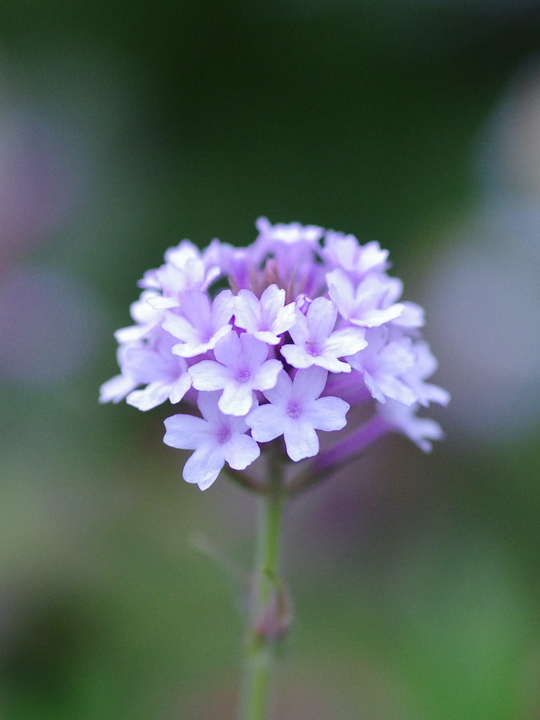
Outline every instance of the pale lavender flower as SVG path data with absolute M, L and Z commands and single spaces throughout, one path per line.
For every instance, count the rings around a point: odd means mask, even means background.
M 209 393 L 203 392 L 199 394 L 198 403 L 202 418 L 186 415 L 175 415 L 165 420 L 166 433 L 163 441 L 171 447 L 195 451 L 185 464 L 183 472 L 184 479 L 188 482 L 198 484 L 201 490 L 207 489 L 215 480 L 226 462 L 235 470 L 243 470 L 259 456 L 260 450 L 255 440 L 246 434 L 248 427 L 244 419 L 222 413 L 218 407 L 218 393 Z
M 172 346 L 172 352 L 183 357 L 194 357 L 214 348 L 217 342 L 231 330 L 232 326 L 229 322 L 233 314 L 234 308 L 232 292 L 226 290 L 222 291 L 212 303 L 209 298 L 202 290 L 196 289 L 185 290 L 182 299 L 182 305 L 177 312 L 167 311 L 162 327 L 182 342 Z
M 342 429 L 346 424 L 345 416 L 350 407 L 348 403 L 336 397 L 319 397 L 324 389 L 328 373 L 320 367 L 312 367 L 305 370 L 298 370 L 292 380 L 284 370 L 279 375 L 275 388 L 264 393 L 269 403 L 255 409 L 245 419 L 252 432 L 253 438 L 260 442 L 267 442 L 283 435 L 288 455 L 294 461 L 314 456 L 319 450 L 319 441 L 315 430 L 332 431 Z
M 130 342 L 120 346 L 118 353 L 118 361 L 123 373 L 102 384 L 100 391 L 100 402 L 117 402 L 127 397 L 127 402 L 141 410 L 148 410 L 169 399 L 172 404 L 179 402 L 191 386 L 191 379 L 189 375 L 186 360 L 171 353 L 172 339 L 162 332 L 152 344 L 141 340 Z M 142 390 L 135 389 L 143 384 L 148 386 Z
M 297 368 L 306 368 L 315 365 L 333 372 L 351 372 L 351 366 L 337 358 L 354 354 L 367 345 L 364 336 L 364 331 L 359 328 L 347 327 L 334 331 L 338 312 L 336 307 L 331 300 L 321 297 L 315 299 L 309 306 L 305 315 L 301 310 L 297 310 L 297 322 L 289 331 L 295 345 L 289 344 L 283 346 L 281 351 L 288 363 Z
M 217 343 L 214 349 L 215 360 L 204 360 L 193 366 L 189 370 L 195 389 L 202 391 L 224 390 L 218 404 L 221 411 L 229 415 L 244 416 L 248 413 L 252 405 L 254 390 L 265 391 L 275 386 L 278 374 L 284 365 L 277 359 L 268 359 L 268 346 L 245 332 L 239 336 L 232 331 Z
M 184 477 L 204 488 L 212 483 L 226 463 L 234 470 L 244 470 L 260 455 L 260 444 L 283 436 L 288 457 L 295 462 L 319 453 L 318 431 L 329 432 L 345 428 L 349 406 L 366 405 L 373 413 L 363 413 L 365 425 L 349 427 L 350 433 L 326 449 L 312 468 L 328 472 L 387 432 L 401 431 L 427 452 L 443 432 L 431 419 L 415 417 L 418 406 L 448 403 L 447 391 L 425 381 L 436 370 L 436 361 L 419 332 L 424 320 L 422 307 L 401 299 L 402 281 L 388 275 L 388 253 L 374 241 L 362 246 L 354 236 L 295 223 L 273 225 L 264 217 L 257 221 L 258 235 L 252 245 L 239 249 L 215 239 L 204 252 L 186 240 L 166 252 L 164 265 L 143 275 L 141 296 L 130 308 L 135 324 L 117 331 L 119 374 L 101 386 L 101 402 L 124 400 L 144 411 L 166 402 L 181 403 L 182 413 L 166 420 L 166 444 L 195 451 L 185 466 Z M 230 290 L 217 291 L 215 281 L 229 280 Z M 203 417 L 197 417 L 196 402 Z
M 401 303 L 393 303 L 394 299 L 401 294 L 401 283 L 397 279 L 370 275 L 355 285 L 351 279 L 339 268 L 326 275 L 329 291 L 329 295 L 342 317 L 359 326 L 368 327 L 375 327 L 396 319 L 402 314 L 404 307 Z
M 325 235 L 324 244 L 321 254 L 325 259 L 330 267 L 341 268 L 354 276 L 362 276 L 371 271 L 375 270 L 379 272 L 385 271 L 388 267 L 387 259 L 389 254 L 387 250 L 382 250 L 378 242 L 373 241 L 361 246 L 355 236 L 328 230 Z
M 403 379 L 404 374 L 412 370 L 416 358 L 410 338 L 406 336 L 392 337 L 387 326 L 366 330 L 367 347 L 354 355 L 348 358 L 351 366 L 363 374 L 365 383 L 374 398 L 381 403 L 385 403 L 388 397 L 410 406 L 417 400 L 417 396 L 408 384 Z
M 281 336 L 293 326 L 297 321 L 294 303 L 285 304 L 285 291 L 273 284 L 266 288 L 259 299 L 252 291 L 241 289 L 235 299 L 234 309 L 235 319 L 235 325 L 244 329 L 256 338 L 272 345 L 276 345 L 280 342 Z

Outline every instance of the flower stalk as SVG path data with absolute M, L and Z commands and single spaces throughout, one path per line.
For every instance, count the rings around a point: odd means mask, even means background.
M 277 643 L 287 630 L 289 623 L 289 604 L 283 584 L 279 577 L 284 495 L 282 464 L 273 456 L 270 463 L 270 476 L 266 493 L 258 498 L 259 508 L 255 562 L 252 580 L 248 613 L 247 631 L 244 643 L 243 671 L 239 713 L 238 720 L 266 720 L 270 702 L 272 675 Z

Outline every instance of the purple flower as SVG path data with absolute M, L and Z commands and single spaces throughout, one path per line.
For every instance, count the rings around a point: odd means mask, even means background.
M 315 299 L 309 306 L 305 315 L 301 310 L 297 310 L 297 322 L 289 331 L 295 345 L 284 345 L 281 351 L 288 363 L 297 368 L 306 368 L 315 365 L 333 372 L 351 372 L 351 366 L 337 358 L 354 354 L 367 345 L 364 336 L 364 331 L 354 327 L 347 327 L 334 331 L 337 315 L 337 309 L 331 300 L 321 297 Z
M 171 447 L 195 451 L 185 464 L 183 472 L 184 479 L 188 482 L 198 484 L 201 490 L 207 489 L 215 480 L 226 462 L 234 469 L 243 470 L 259 456 L 260 450 L 254 439 L 246 434 L 248 427 L 244 419 L 222 413 L 218 407 L 218 393 L 201 392 L 197 403 L 203 418 L 186 415 L 175 415 L 165 420 L 166 433 L 163 441 Z
M 229 332 L 232 326 L 229 322 L 233 314 L 234 308 L 232 292 L 226 290 L 221 292 L 212 303 L 206 294 L 202 290 L 195 289 L 185 291 L 181 299 L 181 305 L 178 312 L 168 311 L 165 316 L 162 328 L 181 341 L 172 347 L 172 352 L 183 357 L 193 357 L 204 353 L 214 348 L 217 342 Z
M 238 335 L 233 331 L 217 343 L 214 349 L 215 360 L 204 360 L 193 366 L 189 370 L 195 389 L 203 391 L 223 390 L 218 404 L 221 411 L 229 415 L 244 416 L 248 413 L 252 406 L 254 390 L 265 391 L 275 386 L 278 374 L 282 368 L 282 363 L 276 359 L 268 359 L 268 345 L 245 333 Z
M 203 252 L 186 239 L 166 252 L 164 265 L 143 275 L 140 299 L 130 306 L 134 325 L 117 330 L 119 374 L 101 386 L 101 402 L 124 400 L 143 411 L 165 402 L 182 403 L 182 413 L 166 420 L 166 444 L 195 451 L 184 468 L 184 477 L 204 489 L 213 482 L 226 462 L 234 470 L 243 470 L 255 460 L 266 442 L 282 436 L 289 459 L 296 461 L 319 454 L 318 431 L 330 432 L 346 427 L 349 406 L 365 405 L 363 426 L 350 422 L 350 433 L 329 447 L 312 467 L 329 471 L 388 431 L 401 431 L 426 452 L 431 448 L 431 441 L 443 435 L 438 423 L 416 416 L 417 407 L 448 403 L 449 395 L 444 389 L 425 381 L 436 369 L 436 361 L 420 334 L 424 319 L 421 306 L 401 300 L 402 282 L 388 275 L 388 253 L 374 241 L 362 246 L 354 236 L 295 223 L 273 225 L 264 217 L 257 221 L 258 236 L 250 246 L 239 249 L 215 239 Z M 230 289 L 217 292 L 216 281 L 228 281 Z
M 350 407 L 348 403 L 336 397 L 319 397 L 326 384 L 327 372 L 320 367 L 312 367 L 305 370 L 298 370 L 292 380 L 284 370 L 279 375 L 275 388 L 264 393 L 269 403 L 255 409 L 245 419 L 252 432 L 253 438 L 260 442 L 267 442 L 283 435 L 288 455 L 294 462 L 316 455 L 319 449 L 319 442 L 315 430 L 332 431 L 342 429 L 346 424 L 345 416 Z
M 297 321 L 294 303 L 285 304 L 285 291 L 273 284 L 266 288 L 259 299 L 252 291 L 241 289 L 235 299 L 234 309 L 235 319 L 235 325 L 244 329 L 256 338 L 272 345 L 276 345 L 280 342 L 281 336 L 293 326 Z

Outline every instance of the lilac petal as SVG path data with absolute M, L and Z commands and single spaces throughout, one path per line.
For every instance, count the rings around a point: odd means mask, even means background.
M 175 415 L 168 418 L 164 421 L 166 429 L 164 440 L 165 444 L 180 449 L 195 449 L 204 443 L 207 443 L 210 436 L 210 429 L 207 422 L 200 418 L 188 415 Z
M 386 402 L 386 398 L 379 385 L 379 384 L 371 374 L 365 371 L 364 372 L 364 381 L 370 393 L 374 399 L 383 404 Z
M 169 398 L 170 384 L 159 381 L 151 382 L 144 390 L 136 390 L 130 393 L 126 398 L 126 402 L 142 411 L 147 411 L 159 405 Z
M 421 327 L 425 324 L 424 313 L 424 309 L 420 306 L 409 301 L 401 303 L 403 309 L 401 315 L 392 322 L 402 327 L 416 328 Z
M 296 323 L 290 327 L 289 332 L 294 343 L 300 346 L 311 339 L 310 330 L 306 316 L 296 307 L 295 311 Z
M 240 339 L 235 332 L 230 332 L 215 345 L 214 352 L 216 360 L 224 365 L 228 366 L 242 355 L 242 348 Z
M 265 314 L 271 317 L 276 317 L 284 309 L 285 297 L 285 289 L 279 289 L 277 285 L 272 284 L 263 291 L 260 301 L 261 308 L 264 308 Z M 291 303 L 292 308 L 294 311 L 294 303 Z
M 246 424 L 251 428 L 253 438 L 258 442 L 268 442 L 283 434 L 284 426 L 284 415 L 282 409 L 277 406 L 272 404 L 268 404 L 259 407 L 252 411 L 246 418 Z
M 337 316 L 337 309 L 333 302 L 323 297 L 317 297 L 311 304 L 307 313 L 307 317 L 309 328 L 310 340 L 324 341 L 328 337 L 334 328 Z
M 225 460 L 227 461 L 231 468 L 238 470 L 243 470 L 258 458 L 260 454 L 260 448 L 253 438 L 245 434 L 234 434 L 227 443 L 223 446 L 223 452 Z
M 392 342 L 382 349 L 379 356 L 381 364 L 384 368 L 391 368 L 392 373 L 396 375 L 400 375 L 414 367 L 415 363 L 415 356 L 412 349 L 412 345 L 409 338 L 404 338 L 399 341 Z
M 234 296 L 230 290 L 222 290 L 216 297 L 213 302 L 212 307 L 211 314 L 214 325 L 218 327 L 229 322 L 233 315 L 234 311 Z
M 345 416 L 351 406 L 341 399 L 336 397 L 324 397 L 316 400 L 306 412 L 306 417 L 315 429 L 326 431 L 336 431 L 341 429 L 346 426 L 347 422 Z
M 234 303 L 234 307 L 235 325 L 252 333 L 259 330 L 260 314 L 260 303 L 254 293 L 246 289 L 242 289 L 235 298 Z
M 204 419 L 213 425 L 215 425 L 222 422 L 223 417 L 218 407 L 218 401 L 221 394 L 219 391 L 215 392 L 209 392 L 205 391 L 199 393 L 197 400 L 198 407 Z
M 380 377 L 378 384 L 380 389 L 386 397 L 391 398 L 405 405 L 409 406 L 417 401 L 417 395 L 406 385 L 398 378 L 391 375 Z
M 188 368 L 188 372 L 192 380 L 194 388 L 201 391 L 213 391 L 223 389 L 231 379 L 231 371 L 220 363 L 210 360 L 204 360 Z
M 328 372 L 320 367 L 313 366 L 305 370 L 299 370 L 296 374 L 293 382 L 294 396 L 300 398 L 304 401 L 314 400 L 320 396 L 327 382 Z
M 288 374 L 283 370 L 279 372 L 275 386 L 271 389 L 264 391 L 265 397 L 272 403 L 278 406 L 286 404 L 292 393 L 292 382 Z
M 201 328 L 208 325 L 211 317 L 211 305 L 208 296 L 202 291 L 196 288 L 192 288 L 183 292 L 181 298 L 181 309 L 182 313 L 192 327 L 197 328 Z
M 296 462 L 305 458 L 315 456 L 319 450 L 319 441 L 316 433 L 313 427 L 308 421 L 297 420 L 286 423 L 284 434 L 284 438 L 287 452 L 292 461 Z
M 245 333 L 240 336 L 241 348 L 241 356 L 247 363 L 250 368 L 254 369 L 263 364 L 268 356 L 268 346 L 264 343 L 248 334 Z
M 222 447 L 210 444 L 200 446 L 191 456 L 186 463 L 183 470 L 183 477 L 187 482 L 198 484 L 200 489 L 204 490 L 211 486 L 218 476 L 224 464 L 224 460 Z

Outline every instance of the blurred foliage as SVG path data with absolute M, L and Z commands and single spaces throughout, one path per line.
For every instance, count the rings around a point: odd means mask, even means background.
M 474 173 L 479 135 L 507 82 L 540 48 L 540 8 L 537 3 L 347 2 L 227 2 L 8 0 L 0 6 L 0 112 L 22 106 L 51 121 L 66 147 L 75 147 L 71 166 L 78 180 L 76 200 L 36 245 L 10 257 L 10 264 L 54 265 L 93 287 L 104 309 L 95 353 L 68 377 L 41 388 L 7 379 L 0 391 L 2 501 L 0 505 L 0 715 L 11 720 L 169 719 L 226 720 L 236 687 L 242 587 L 190 544 L 191 534 L 202 530 L 219 551 L 250 567 L 253 503 L 223 479 L 204 495 L 180 480 L 181 456 L 161 444 L 164 407 L 142 415 L 126 405 L 97 407 L 98 384 L 115 373 L 113 329 L 129 323 L 127 309 L 142 271 L 159 264 L 164 250 L 186 236 L 203 246 L 215 236 L 238 245 L 253 240 L 255 217 L 319 224 L 377 240 L 390 249 L 397 275 L 418 276 L 444 227 L 475 202 L 479 187 Z M 540 462 L 537 426 L 521 442 L 485 448 L 451 439 L 426 459 L 403 441 L 387 442 L 348 473 L 296 502 L 290 513 L 290 546 L 287 571 L 296 605 L 297 628 L 285 650 L 280 719 L 348 719 L 530 720 L 540 714 L 539 560 Z

